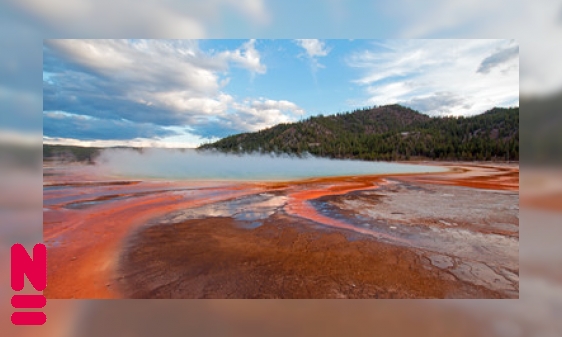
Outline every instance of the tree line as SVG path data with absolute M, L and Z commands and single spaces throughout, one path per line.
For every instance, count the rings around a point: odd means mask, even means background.
M 279 154 L 286 153 L 300 156 L 308 154 L 324 157 L 345 159 L 380 160 L 387 161 L 429 159 L 438 160 L 519 161 L 519 108 L 495 108 L 478 115 L 467 117 L 430 117 L 398 104 L 378 107 L 365 108 L 328 116 L 315 116 L 296 123 L 286 123 L 252 133 L 246 133 L 230 136 L 213 143 L 203 144 L 199 149 L 210 149 L 232 153 L 270 153 Z

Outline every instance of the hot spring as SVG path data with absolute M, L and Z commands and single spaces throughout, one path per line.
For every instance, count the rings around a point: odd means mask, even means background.
M 182 150 L 149 148 L 141 151 L 129 149 L 104 149 L 96 161 L 96 167 L 112 175 L 140 178 L 186 180 L 209 180 L 272 181 L 292 180 L 322 177 L 415 173 L 424 173 L 443 172 L 448 169 L 442 167 L 386 162 L 372 162 L 356 160 L 341 160 L 315 157 L 311 156 L 300 157 L 285 155 L 249 154 L 239 155 L 189 149 Z

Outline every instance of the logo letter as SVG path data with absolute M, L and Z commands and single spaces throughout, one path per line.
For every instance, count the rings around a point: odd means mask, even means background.
M 23 290 L 26 276 L 36 291 L 42 291 L 46 288 L 47 282 L 47 253 L 46 246 L 42 244 L 36 244 L 33 249 L 33 259 L 29 256 L 23 245 L 19 244 L 14 244 L 11 248 L 11 286 L 13 290 L 18 292 Z M 14 308 L 43 308 L 46 304 L 46 299 L 42 294 L 30 295 L 18 295 L 12 297 L 11 303 Z M 43 325 L 46 321 L 46 315 L 42 312 L 14 312 L 11 317 L 11 320 L 14 325 Z

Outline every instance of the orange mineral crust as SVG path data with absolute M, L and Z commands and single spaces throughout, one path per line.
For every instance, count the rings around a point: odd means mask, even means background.
M 165 183 L 153 183 L 146 186 L 136 186 L 134 190 L 127 189 L 126 194 L 122 194 L 114 185 L 98 185 L 94 194 L 110 193 L 114 200 L 122 196 L 131 196 L 117 201 L 101 197 L 89 198 L 93 194 L 89 186 L 85 188 L 73 187 L 75 198 L 71 199 L 65 194 L 67 200 L 73 200 L 64 204 L 54 204 L 44 209 L 44 239 L 49 249 L 49 261 L 48 265 L 49 285 L 44 293 L 49 298 L 110 298 L 121 297 L 111 287 L 111 275 L 116 266 L 117 253 L 121 248 L 122 241 L 130 232 L 150 219 L 181 208 L 198 206 L 220 200 L 242 196 L 254 192 L 252 189 L 241 189 L 235 186 L 213 187 L 205 187 L 196 197 L 192 197 L 189 189 L 185 190 L 165 191 L 171 187 Z M 71 205 L 79 205 L 78 202 L 94 205 L 84 209 L 71 209 Z M 105 203 L 91 204 L 91 203 L 105 201 Z M 51 200 L 47 194 L 46 201 Z M 122 188 L 128 184 L 120 184 Z
M 437 298 L 518 298 L 518 166 L 449 163 L 445 173 L 320 178 L 286 182 L 166 181 L 104 176 L 90 166 L 53 166 L 44 169 L 44 240 L 48 248 L 48 285 L 44 293 L 48 298 Z
M 354 231 L 363 234 L 380 238 L 385 238 L 404 243 L 408 243 L 408 241 L 382 233 L 362 228 L 356 227 L 345 222 L 320 214 L 315 208 L 310 205 L 307 201 L 327 196 L 338 195 L 344 195 L 350 192 L 364 190 L 374 189 L 380 187 L 373 183 L 369 180 L 354 184 L 341 182 L 339 184 L 329 185 L 322 189 L 307 190 L 289 193 L 289 200 L 284 210 L 289 214 L 296 216 L 329 226 Z
M 229 218 L 214 218 L 203 220 L 192 220 L 177 224 L 154 226 L 133 237 L 116 276 L 116 281 L 125 296 L 135 298 L 274 298 L 430 298 L 475 297 L 500 298 L 499 294 L 482 287 L 473 287 L 458 280 L 435 267 L 431 268 L 422 262 L 424 258 L 413 251 L 367 239 L 349 241 L 345 234 L 337 232 L 316 232 L 307 228 L 307 222 L 281 216 L 271 216 L 262 226 L 251 231 L 236 227 Z
M 519 191 L 519 164 L 498 164 L 494 165 L 488 164 L 470 164 L 442 163 L 441 165 L 450 169 L 450 174 L 442 173 L 438 174 L 416 175 L 404 176 L 405 180 L 430 183 L 435 184 L 445 184 L 450 185 L 471 187 L 485 189 L 505 190 L 514 191 Z

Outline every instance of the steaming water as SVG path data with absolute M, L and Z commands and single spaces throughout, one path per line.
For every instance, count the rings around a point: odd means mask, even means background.
M 437 172 L 443 172 L 447 169 L 440 167 L 382 162 L 372 162 L 353 160 L 335 160 L 310 156 L 304 158 L 256 154 L 236 155 L 190 150 L 150 149 L 146 149 L 141 152 L 129 149 L 105 149 L 96 162 L 99 168 L 111 174 L 130 177 L 170 179 L 205 180 L 287 180 L 334 176 L 349 176 L 383 174 Z

